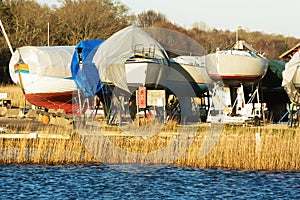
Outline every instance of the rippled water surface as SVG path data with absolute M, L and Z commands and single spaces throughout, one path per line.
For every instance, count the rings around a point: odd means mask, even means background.
M 136 165 L 113 165 L 90 164 L 86 165 L 0 165 L 0 199 L 110 199 L 300 199 L 300 172 L 255 171 L 246 171 L 211 169 L 201 169 L 146 165 L 148 166 Z

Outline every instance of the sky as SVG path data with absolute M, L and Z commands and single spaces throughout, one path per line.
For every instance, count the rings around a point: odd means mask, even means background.
M 186 28 L 191 28 L 194 23 L 204 23 L 211 29 L 215 28 L 217 29 L 235 31 L 239 25 L 245 30 L 250 32 L 257 31 L 272 34 L 280 34 L 287 37 L 292 36 L 300 39 L 300 35 L 299 18 L 298 14 L 300 6 L 300 0 L 288 0 L 284 1 L 268 0 L 216 0 L 209 0 L 205 1 L 201 0 L 113 0 L 118 1 L 128 6 L 130 13 L 138 14 L 144 11 L 150 10 L 150 9 L 165 15 L 167 19 L 173 23 Z M 45 3 L 52 5 L 54 4 L 59 5 L 56 0 L 39 0 L 36 2 Z

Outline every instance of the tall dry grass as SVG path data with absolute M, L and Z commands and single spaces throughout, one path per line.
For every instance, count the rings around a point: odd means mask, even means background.
M 32 163 L 41 164 L 78 163 L 94 162 L 96 161 L 83 146 L 81 140 L 75 137 L 70 140 L 62 139 L 49 139 L 45 138 L 33 139 L 1 139 L 0 142 L 1 155 L 0 156 L 0 162 L 5 164 L 10 163 Z
M 194 136 L 186 136 L 181 136 L 171 135 L 162 137 L 154 136 L 150 138 L 128 137 L 119 137 L 101 138 L 96 145 L 97 137 L 91 139 L 91 144 L 87 144 L 94 152 L 95 148 L 98 151 L 93 154 L 102 161 L 110 163 L 138 163 L 147 164 L 151 163 L 158 164 L 173 164 L 183 166 L 204 167 L 216 167 L 234 169 L 267 170 L 300 170 L 300 148 L 299 143 L 300 135 L 297 129 L 248 128 L 244 127 L 225 127 L 216 143 L 206 155 L 200 153 L 204 140 L 208 132 L 208 127 L 201 127 Z M 256 139 L 259 132 L 260 140 Z
M 187 132 L 187 136 L 180 136 L 170 132 L 169 135 L 155 135 L 147 138 L 143 137 L 125 136 L 120 135 L 106 136 L 96 133 L 88 136 L 88 139 L 75 136 L 68 140 L 64 139 L 4 139 L 0 140 L 0 148 L 2 153 L 0 158 L 0 162 L 5 163 L 67 163 L 90 162 L 98 162 L 118 164 L 123 163 L 160 164 L 166 164 L 207 168 L 215 167 L 233 169 L 262 170 L 300 170 L 300 132 L 296 129 L 249 128 L 243 127 L 228 127 L 224 128 L 212 149 L 205 155 L 200 154 L 203 143 L 208 131 L 208 127 L 202 126 L 192 135 Z M 258 132 L 260 137 L 260 144 L 257 139 Z
M 119 128 L 101 128 L 85 138 L 80 138 L 77 133 L 71 134 L 72 130 L 62 127 L 40 127 L 37 131 L 49 134 L 63 133 L 72 135 L 71 139 L 0 139 L 0 163 L 66 163 L 89 162 L 119 163 L 166 164 L 171 164 L 183 166 L 189 166 L 206 168 L 207 167 L 217 167 L 233 169 L 268 170 L 300 170 L 300 134 L 298 129 L 287 129 L 286 127 L 274 128 L 271 126 L 253 128 L 249 127 L 225 126 L 216 140 L 209 144 L 213 144 L 211 150 L 206 155 L 200 154 L 205 138 L 216 139 L 213 137 L 207 137 L 211 132 L 209 126 L 200 126 L 195 129 L 186 128 L 183 134 L 177 134 L 178 127 L 167 125 L 163 130 L 164 134 L 160 133 L 150 137 L 124 136 Z M 12 99 L 12 105 L 18 105 L 24 102 L 24 98 L 21 89 L 15 85 L 8 86 L 0 86 L 0 92 L 8 92 L 8 97 Z M 24 129 L 11 131 L 17 135 L 22 132 L 29 132 L 32 128 L 29 123 Z M 113 136 L 105 135 L 101 134 L 111 132 L 119 132 Z
M 185 156 L 178 160 L 176 163 L 180 165 L 185 165 L 203 167 L 218 167 L 234 169 L 266 170 L 300 170 L 300 148 L 299 144 L 300 140 L 300 134 L 298 130 L 294 129 L 252 128 L 238 127 L 231 127 L 223 130 L 220 138 L 217 144 L 207 156 L 203 158 L 197 157 L 202 140 L 195 140 L 193 144 Z M 257 134 L 260 136 L 258 141 Z
M 23 107 L 25 103 L 28 106 L 30 106 L 30 103 L 27 101 L 26 101 L 23 93 L 21 88 L 17 85 L 13 84 L 9 85 L 0 85 L 0 93 L 7 93 L 8 99 L 11 99 L 12 106 L 15 107 Z

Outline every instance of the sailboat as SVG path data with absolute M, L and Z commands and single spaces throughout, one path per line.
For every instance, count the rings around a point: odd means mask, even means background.
M 180 74 L 184 74 L 185 71 L 189 76 L 185 76 L 185 77 L 190 85 L 191 84 L 197 94 L 200 95 L 207 91 L 212 86 L 214 82 L 209 76 L 206 71 L 205 64 L 205 56 L 177 56 L 179 57 L 172 58 L 171 66 L 175 69 L 174 64 L 175 63 L 179 64 L 182 69 L 183 70 L 177 69 L 182 73 Z M 175 82 L 178 77 L 174 76 L 168 76 L 168 81 L 171 82 Z M 181 85 L 178 87 L 182 87 Z M 182 93 L 184 93 L 183 90 Z
M 103 83 L 111 85 L 131 93 L 136 90 L 140 86 L 148 86 L 154 88 L 158 87 L 164 80 L 169 60 L 167 54 L 162 46 L 147 33 L 139 27 L 133 25 L 125 28 L 117 32 L 107 39 L 97 50 L 94 55 L 93 62 L 98 69 L 100 78 Z
M 242 84 L 245 86 L 253 85 L 255 84 L 264 77 L 267 71 L 268 65 L 267 59 L 250 45 L 246 42 L 242 40 L 238 40 L 232 47 L 228 49 L 222 50 L 217 49 L 215 53 L 207 54 L 205 63 L 207 72 L 210 77 L 217 82 L 221 81 L 227 86 L 239 86 Z
M 25 46 L 16 49 L 13 53 L 9 63 L 9 69 L 11 78 L 13 82 L 20 86 L 28 102 L 38 107 L 42 107 L 47 109 L 62 110 L 68 114 L 72 113 L 72 94 L 77 88 L 72 76 L 70 68 L 71 63 L 75 48 L 74 46 Z
M 12 55 L 9 64 L 9 70 L 10 76 L 13 82 L 21 87 L 25 97 L 30 103 L 38 107 L 42 107 L 48 110 L 50 109 L 59 110 L 68 114 L 72 113 L 72 100 L 73 92 L 77 89 L 71 73 L 70 67 L 75 48 L 75 46 L 49 46 L 49 39 L 48 42 L 48 46 L 27 46 L 19 47 L 14 52 L 1 20 L 0 21 L 0 26 L 8 46 Z

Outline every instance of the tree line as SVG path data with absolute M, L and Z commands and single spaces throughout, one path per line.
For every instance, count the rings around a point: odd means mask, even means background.
M 164 14 L 151 10 L 145 11 L 136 15 L 129 13 L 129 8 L 125 5 L 117 1 L 109 0 L 60 0 L 61 6 L 58 7 L 45 5 L 41 5 L 33 0 L 2 0 L 0 3 L 0 18 L 4 26 L 9 39 L 13 48 L 24 46 L 45 46 L 49 44 L 50 46 L 61 45 L 75 45 L 84 40 L 91 39 L 106 39 L 116 32 L 131 24 L 135 24 L 142 27 L 149 27 L 153 26 L 171 29 L 182 33 L 192 38 L 197 42 L 209 53 L 214 52 L 218 46 L 221 49 L 235 42 L 235 33 L 228 30 L 208 29 L 206 25 L 202 23 L 195 23 L 191 29 L 187 29 L 176 24 L 170 22 Z M 299 39 L 292 37 L 285 37 L 281 35 L 267 34 L 260 32 L 249 32 L 245 30 L 239 30 L 239 38 L 245 40 L 252 45 L 255 49 L 265 51 L 268 58 L 277 60 L 279 55 L 300 41 Z M 2 33 L 0 39 L 0 83 L 11 83 L 8 70 L 8 65 L 11 54 Z

